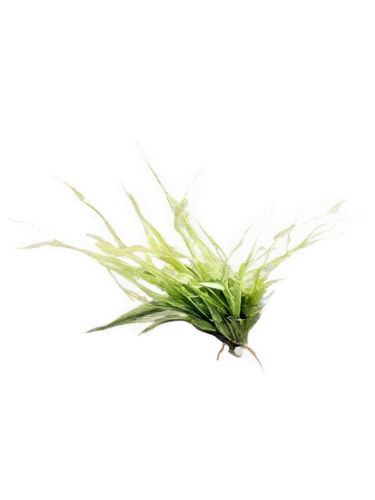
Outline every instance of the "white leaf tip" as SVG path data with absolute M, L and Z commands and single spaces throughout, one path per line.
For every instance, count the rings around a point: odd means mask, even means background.
M 14 217 L 11 215 L 6 215 L 5 218 L 12 224 L 23 225 L 23 223 L 24 219 L 21 217 Z
M 115 185 L 116 189 L 120 190 L 121 189 L 126 189 L 126 181 L 121 176 L 121 179 L 117 179 L 117 182 L 116 180 Z

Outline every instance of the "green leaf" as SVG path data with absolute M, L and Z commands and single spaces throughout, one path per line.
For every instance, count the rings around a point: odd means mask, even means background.
M 188 278 L 190 278 L 194 276 L 185 264 L 184 264 L 178 259 L 169 256 L 164 254 L 160 254 L 158 258 L 164 262 L 165 262 L 171 266 L 177 271 L 184 276 Z
M 231 290 L 231 291 L 233 298 L 233 315 L 235 316 L 239 316 L 240 314 L 241 309 L 241 305 L 242 289 L 241 282 L 238 281 L 237 280 Z
M 185 303 L 181 298 L 172 299 L 164 298 L 165 299 L 160 301 L 160 305 L 166 310 L 169 310 L 181 313 L 185 316 L 195 315 L 195 313 L 194 309 L 190 307 L 190 305 Z
M 224 321 L 224 317 L 214 306 L 209 303 L 207 305 L 209 311 L 211 315 L 212 320 L 219 329 L 219 325 Z
M 191 316 L 193 317 L 205 319 L 211 319 L 207 305 L 198 295 L 190 297 L 188 296 L 186 297 L 190 304 L 192 313 Z
M 211 323 L 207 321 L 197 318 L 189 318 L 189 321 L 198 329 L 202 331 L 216 331 L 216 327 Z
M 209 304 L 206 305 L 209 309 L 212 319 L 213 323 L 216 327 L 216 331 L 220 332 L 224 337 L 231 341 L 235 340 L 234 339 L 231 331 L 226 323 L 226 316 L 221 315 L 216 309 L 216 308 Z
M 200 285 L 209 288 L 216 289 L 224 291 L 225 287 L 220 283 L 210 282 L 202 282 L 198 284 Z
M 139 294 L 131 290 L 127 289 L 121 285 L 115 276 L 112 271 L 108 270 L 109 273 L 114 280 L 126 295 L 128 295 L 131 300 L 137 300 L 143 303 L 148 303 L 148 301 L 147 297 L 142 296 Z
M 112 322 L 106 325 L 98 327 L 92 329 L 87 332 L 88 333 L 99 331 L 117 326 L 139 322 L 148 319 L 152 320 L 152 316 L 160 312 L 160 307 L 156 306 L 152 304 L 143 304 L 124 314 Z
M 247 324 L 248 323 L 247 319 L 243 319 L 235 316 L 228 316 L 227 321 L 229 329 L 230 329 L 233 340 L 238 344 L 245 344 L 247 340 L 248 331 Z
M 168 314 L 170 315 L 165 315 L 164 318 L 154 322 L 143 330 L 139 335 L 146 333 L 163 324 L 171 322 L 180 321 L 186 321 L 186 319 L 182 317 L 175 314 Z
M 231 311 L 231 314 L 234 314 L 235 308 L 234 298 L 229 288 L 227 282 L 225 285 L 224 294 L 226 299 L 229 306 L 229 310 Z
M 197 287 L 194 287 L 194 289 L 207 306 L 211 305 L 215 307 L 222 315 L 226 315 L 228 311 L 225 305 L 223 305 L 222 301 L 218 299 L 218 297 L 209 293 L 210 289 L 208 289 L 206 293 L 202 287 L 201 288 Z
M 222 283 L 226 283 L 228 278 L 228 277 L 232 271 L 230 265 L 226 262 L 224 262 L 221 267 L 220 272 L 220 280 Z

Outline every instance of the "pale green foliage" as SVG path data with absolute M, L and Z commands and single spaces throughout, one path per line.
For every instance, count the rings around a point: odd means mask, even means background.
M 313 217 L 320 223 L 299 243 L 293 246 L 291 236 L 296 226 L 303 226 L 306 222 L 293 224 L 277 234 L 268 248 L 260 247 L 256 238 L 244 262 L 234 271 L 229 260 L 241 246 L 250 228 L 246 230 L 241 240 L 228 256 L 216 242 L 188 212 L 186 196 L 180 203 L 169 194 L 152 168 L 148 165 L 162 188 L 173 214 L 175 231 L 180 235 L 186 248 L 185 253 L 175 249 L 143 215 L 137 203 L 131 194 L 125 191 L 142 223 L 147 238 L 148 246 L 137 245 L 129 246 L 124 243 L 104 216 L 86 200 L 82 194 L 67 184 L 81 201 L 97 213 L 105 224 L 114 241 L 110 242 L 100 236 L 89 234 L 99 251 L 92 251 L 72 246 L 55 239 L 34 244 L 24 248 L 34 248 L 47 245 L 72 249 L 88 255 L 105 267 L 121 288 L 131 299 L 141 302 L 136 308 L 124 314 L 111 323 L 91 330 L 95 331 L 130 323 L 151 323 L 142 333 L 150 330 L 164 323 L 175 321 L 186 321 L 199 330 L 214 335 L 231 348 L 246 344 L 248 333 L 258 320 L 263 309 L 265 296 L 268 290 L 277 280 L 270 280 L 269 275 L 273 270 L 297 251 L 310 245 L 321 239 L 323 234 L 331 230 L 341 219 L 320 222 L 322 216 L 336 214 L 342 201 L 321 216 Z M 120 276 L 136 287 L 138 292 L 126 288 L 118 281 Z

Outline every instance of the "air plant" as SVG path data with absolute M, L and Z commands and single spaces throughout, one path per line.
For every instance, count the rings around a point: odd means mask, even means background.
M 322 222 L 323 217 L 337 212 L 344 200 L 340 201 L 324 214 L 303 222 L 296 222 L 277 234 L 268 248 L 258 245 L 259 236 L 255 239 L 245 260 L 236 268 L 232 269 L 231 258 L 243 243 L 246 235 L 255 223 L 245 231 L 240 241 L 228 255 L 187 210 L 186 194 L 180 203 L 171 196 L 145 158 L 148 166 L 163 190 L 174 217 L 174 229 L 182 239 L 185 247 L 184 251 L 174 248 L 155 227 L 143 216 L 136 201 L 130 193 L 125 191 L 142 223 L 149 246 L 125 244 L 104 216 L 75 188 L 66 183 L 81 201 L 94 211 L 102 220 L 113 238 L 113 242 L 94 234 L 86 234 L 92 239 L 100 252 L 75 247 L 55 239 L 36 243 L 22 248 L 37 248 L 45 245 L 76 250 L 94 259 L 108 271 L 125 294 L 141 304 L 108 324 L 91 329 L 88 333 L 131 323 L 150 323 L 141 333 L 146 333 L 164 323 L 182 321 L 189 323 L 200 331 L 215 337 L 223 344 L 216 359 L 227 345 L 231 354 L 239 356 L 243 348 L 248 349 L 262 366 L 254 350 L 247 345 L 248 334 L 257 322 L 270 295 L 269 290 L 278 280 L 268 279 L 271 273 L 298 250 L 305 248 L 322 239 L 323 235 L 344 219 L 333 219 Z M 301 226 L 316 219 L 317 225 L 298 244 L 292 245 L 292 234 L 296 226 Z M 137 291 L 126 288 L 118 281 L 124 279 L 135 287 Z M 281 246 L 285 244 L 280 255 L 276 255 Z

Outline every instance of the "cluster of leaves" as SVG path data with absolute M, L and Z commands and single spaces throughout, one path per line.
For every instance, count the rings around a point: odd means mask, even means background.
M 205 333 L 219 334 L 231 344 L 243 346 L 249 344 L 249 336 L 267 309 L 279 283 L 286 280 L 292 260 L 313 246 L 342 237 L 347 233 L 342 229 L 359 213 L 349 210 L 345 196 L 334 196 L 295 208 L 285 216 L 281 216 L 276 206 L 265 206 L 236 230 L 226 234 L 217 233 L 199 209 L 199 200 L 207 170 L 200 166 L 181 184 L 175 184 L 161 170 L 144 145 L 136 141 L 134 145 L 141 167 L 154 186 L 162 218 L 156 217 L 143 193 L 130 183 L 122 179 L 116 182 L 124 206 L 134 226 L 134 230 L 129 230 L 109 212 L 83 187 L 57 175 L 50 175 L 51 180 L 65 191 L 72 201 L 87 210 L 96 223 L 95 229 L 84 234 L 81 240 L 72 239 L 30 219 L 10 218 L 10 221 L 32 231 L 34 236 L 14 248 L 20 251 L 37 252 L 51 249 L 55 251 L 72 252 L 93 264 L 118 291 L 121 297 L 121 307 L 102 321 L 90 323 L 82 330 L 83 334 L 109 333 L 118 330 L 126 330 L 138 335 L 150 334 L 167 329 L 179 322 L 184 322 Z
M 180 204 L 176 204 L 174 228 L 185 244 L 186 252 L 182 253 L 175 247 L 169 244 L 161 232 L 150 223 L 147 222 L 146 245 L 116 246 L 97 234 L 85 235 L 101 253 L 100 263 L 134 286 L 134 288 L 123 288 L 122 292 L 128 299 L 141 303 L 138 307 L 114 315 L 111 322 L 106 321 L 103 326 L 97 325 L 94 331 L 89 324 L 89 333 L 106 331 L 110 328 L 122 328 L 124 324 L 149 323 L 142 331 L 143 335 L 164 327 L 165 323 L 184 322 L 203 332 L 218 332 L 231 343 L 237 345 L 248 345 L 249 335 L 261 317 L 263 306 L 258 305 L 265 291 L 255 283 L 245 289 L 243 285 L 246 272 L 242 272 L 243 279 L 230 277 L 230 266 L 227 255 L 219 255 L 199 238 L 189 222 L 189 214 L 184 207 L 185 199 Z M 96 258 L 95 254 L 91 252 L 91 257 Z

